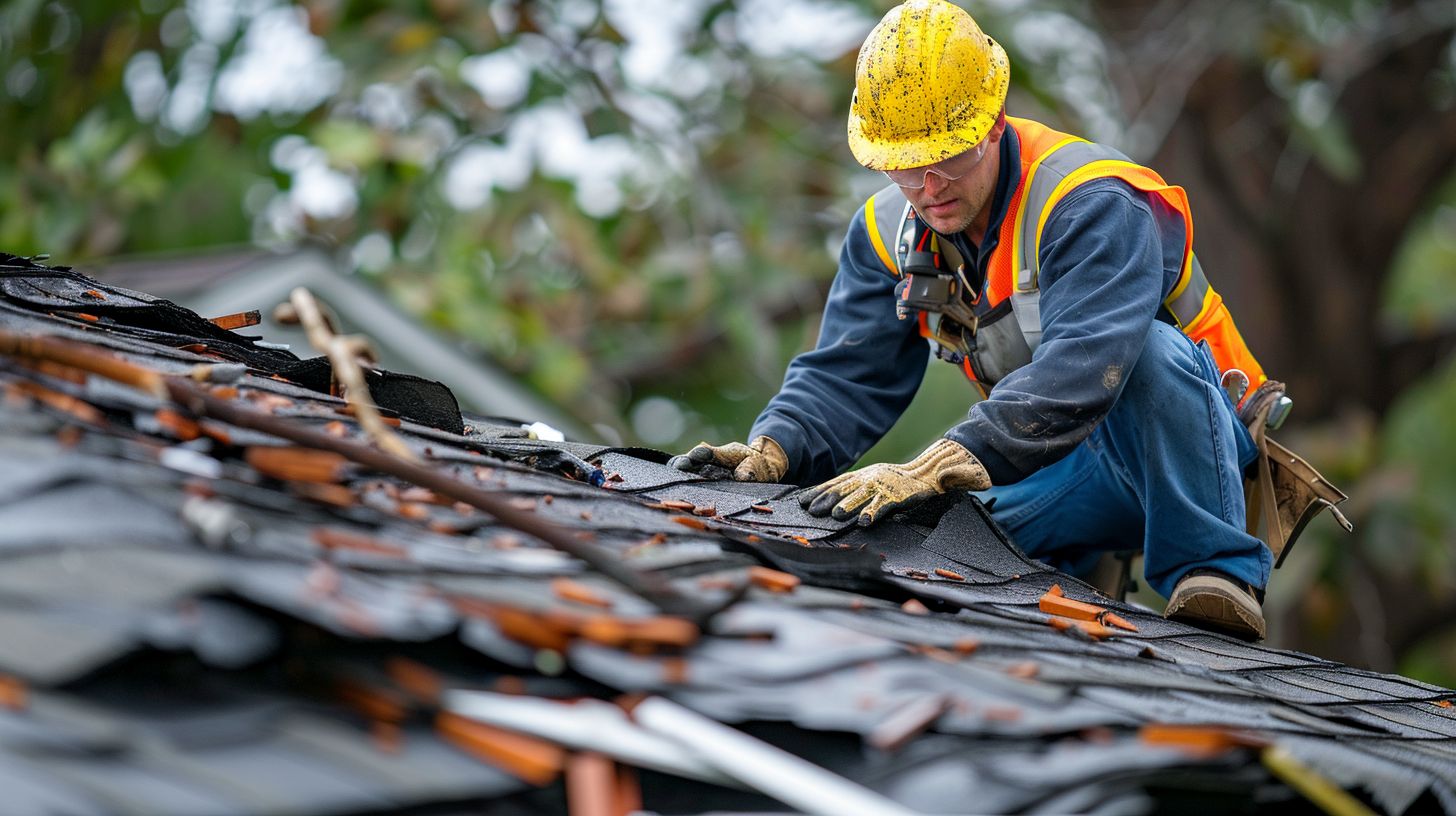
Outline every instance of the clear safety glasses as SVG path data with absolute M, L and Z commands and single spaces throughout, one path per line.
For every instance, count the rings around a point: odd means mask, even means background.
M 913 189 L 921 189 L 926 185 L 928 175 L 933 173 L 946 182 L 955 181 L 970 172 L 985 157 L 989 139 L 983 139 L 977 146 L 930 165 L 904 169 L 883 171 L 888 178 L 901 187 Z

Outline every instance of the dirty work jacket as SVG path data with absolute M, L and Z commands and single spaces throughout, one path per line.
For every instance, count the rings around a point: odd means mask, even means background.
M 1078 184 L 1056 202 L 1044 222 L 1038 248 L 1041 339 L 1030 361 L 997 382 L 986 399 L 972 406 L 967 420 L 944 434 L 968 448 L 986 466 L 994 484 L 1011 484 L 1062 458 L 1083 441 L 1108 412 L 1121 392 L 1122 374 L 1134 366 L 1150 327 L 1185 272 L 1185 227 L 1183 217 L 1158 196 L 1141 192 L 1119 178 L 1101 178 Z M 924 374 L 929 355 L 917 321 L 896 319 L 893 294 L 897 274 L 874 246 L 863 206 L 854 218 L 840 255 L 840 268 L 827 301 L 817 347 L 791 362 L 782 388 L 753 425 L 749 438 L 767 434 L 783 446 L 791 463 L 786 482 L 814 484 L 848 468 L 886 432 L 909 403 Z M 1013 119 L 1001 142 L 1000 163 L 989 228 L 979 248 L 961 234 L 949 237 L 966 260 L 967 279 L 984 290 L 1011 200 L 1022 182 L 1022 138 Z

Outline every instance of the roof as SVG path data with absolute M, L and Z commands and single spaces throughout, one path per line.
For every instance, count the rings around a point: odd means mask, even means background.
M 271 318 L 273 306 L 287 299 L 293 287 L 306 286 L 330 308 L 343 331 L 370 334 L 384 368 L 440 381 L 449 386 L 464 406 L 491 416 L 531 418 L 564 430 L 577 437 L 595 435 L 482 356 L 468 352 L 405 315 L 374 286 L 357 276 L 343 273 L 329 255 L 316 247 L 280 254 L 252 249 L 196 254 L 133 258 L 108 264 L 94 272 L 96 279 L 165 298 L 196 312 L 216 315 L 259 309 L 262 322 L 252 331 L 274 342 L 307 349 L 307 341 L 299 327 L 279 324 Z
M 1287 809 L 1313 777 L 1330 781 L 1386 814 L 1456 809 L 1456 692 L 1200 631 L 1117 601 L 1018 552 L 972 496 L 947 496 L 868 528 L 805 515 L 791 486 L 715 482 L 667 467 L 663 452 L 528 438 L 519 427 L 464 413 L 462 434 L 399 418 L 396 430 L 434 481 L 429 489 L 390 474 L 408 469 L 371 449 L 343 401 L 278 376 L 297 362 L 155 299 L 9 257 L 0 258 L 0 705 L 0 782 L 7 814 L 190 814 L 459 812 L 626 813 L 635 795 L 647 811 L 1050 813 Z M 135 372 L 164 374 L 167 398 Z

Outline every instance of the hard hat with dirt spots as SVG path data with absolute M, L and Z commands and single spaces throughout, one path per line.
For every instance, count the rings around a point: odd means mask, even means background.
M 1009 61 L 1003 48 L 983 32 L 967 12 L 944 0 L 911 0 L 890 10 L 870 33 L 857 57 L 855 91 L 848 122 L 849 143 L 856 160 L 872 170 L 894 170 L 926 166 L 978 146 L 990 131 L 1003 107 L 1009 85 Z

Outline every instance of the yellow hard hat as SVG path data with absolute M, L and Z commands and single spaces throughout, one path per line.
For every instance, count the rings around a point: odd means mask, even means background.
M 859 53 L 856 66 L 856 87 L 848 122 L 849 145 L 856 160 L 873 170 L 894 170 L 925 166 L 965 151 L 981 143 L 995 123 L 1004 104 L 1009 85 L 1009 60 L 1000 45 L 984 34 L 968 13 L 945 0 L 910 0 L 890 10 L 868 36 Z

